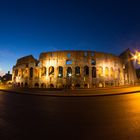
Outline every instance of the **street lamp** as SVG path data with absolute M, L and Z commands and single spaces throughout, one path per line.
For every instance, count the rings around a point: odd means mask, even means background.
M 70 73 L 68 73 L 68 76 L 71 77 L 73 75 Z
M 132 60 L 135 60 L 139 65 L 140 63 L 140 52 L 138 51 L 137 51 L 133 54 L 132 55 Z
M 58 76 L 59 77 L 61 77 L 63 75 L 59 73 Z

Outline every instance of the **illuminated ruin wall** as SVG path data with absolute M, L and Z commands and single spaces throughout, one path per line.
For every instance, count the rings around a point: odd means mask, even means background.
M 116 56 L 112 54 L 103 53 L 99 52 L 91 51 L 57 51 L 55 52 L 45 52 L 40 54 L 39 60 L 34 59 L 33 55 L 28 56 L 18 59 L 16 64 L 13 68 L 12 78 L 13 82 L 13 85 L 17 87 L 31 87 L 54 88 L 62 88 L 66 87 L 85 88 L 99 87 L 116 86 L 128 84 L 134 84 L 135 80 L 135 72 L 133 67 L 134 66 L 129 64 L 131 63 L 129 60 L 126 62 L 124 57 L 129 51 L 124 52 L 124 55 L 120 56 Z M 131 69 L 131 71 L 128 70 Z M 130 58 L 125 58 L 128 59 Z

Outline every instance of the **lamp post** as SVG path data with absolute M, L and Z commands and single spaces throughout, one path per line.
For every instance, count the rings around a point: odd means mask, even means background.
M 138 51 L 136 51 L 135 54 L 132 54 L 132 60 L 135 60 L 139 65 L 140 63 L 140 52 Z

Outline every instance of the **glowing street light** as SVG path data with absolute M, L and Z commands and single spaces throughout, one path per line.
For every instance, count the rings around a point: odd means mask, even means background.
M 136 51 L 134 55 L 132 52 L 132 60 L 135 60 L 139 65 L 140 63 L 140 52 Z
M 135 55 L 132 57 L 136 60 L 138 57 Z
M 72 75 L 71 73 L 68 74 L 70 78 Z

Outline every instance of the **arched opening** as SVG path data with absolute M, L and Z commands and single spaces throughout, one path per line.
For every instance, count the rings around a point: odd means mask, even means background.
M 23 87 L 23 81 L 21 84 L 21 87 Z
M 39 77 L 39 73 L 37 68 L 34 69 L 34 74 L 37 79 Z
M 118 79 L 118 69 L 116 69 L 115 72 L 115 79 Z
M 112 67 L 110 69 L 110 75 L 112 79 L 114 76 L 114 71 Z
M 103 68 L 100 66 L 98 70 L 98 76 L 101 77 L 103 76 Z
M 39 88 L 39 84 L 37 83 L 36 82 L 34 86 L 36 87 L 34 88 Z
M 64 85 L 61 83 L 57 83 L 57 88 L 63 88 Z
M 96 62 L 93 58 L 91 61 L 91 65 L 96 65 Z
M 99 87 L 102 88 L 103 87 L 103 83 L 101 82 L 99 82 Z
M 23 70 L 20 68 L 18 71 L 18 75 L 19 77 L 23 77 Z
M 78 76 L 80 75 L 80 68 L 81 67 L 77 66 L 75 68 L 75 75 Z
M 120 76 L 120 69 L 118 69 L 118 76 Z
M 24 69 L 20 70 L 22 71 L 21 77 L 24 78 Z
M 81 86 L 78 82 L 75 86 L 75 88 L 80 88 Z
M 84 66 L 84 75 L 87 76 L 89 75 L 89 67 L 88 66 Z
M 71 65 L 72 64 L 72 60 L 66 60 L 66 65 Z
M 105 77 L 107 77 L 108 79 L 109 75 L 109 68 L 107 67 L 105 67 Z
M 96 78 L 96 67 L 92 67 L 92 78 Z
M 50 67 L 49 68 L 49 76 L 52 75 L 54 75 L 54 67 L 52 66 Z
M 84 88 L 87 88 L 88 86 L 87 82 L 85 85 L 84 83 Z
M 108 87 L 109 85 L 109 81 L 105 81 L 105 87 Z
M 41 88 L 46 88 L 46 84 L 44 83 L 42 83 L 41 86 Z
M 42 67 L 41 74 L 42 76 L 46 76 L 46 67 Z
M 27 78 L 29 75 L 29 69 L 27 68 L 25 68 L 24 73 L 25 74 L 25 78 Z
M 33 68 L 31 66 L 30 71 L 30 76 L 28 77 L 33 78 Z
M 26 81 L 25 83 L 25 87 L 28 87 L 28 83 Z
M 73 68 L 69 67 L 67 69 L 67 76 L 70 77 L 72 76 L 72 69 Z
M 52 84 L 50 84 L 50 88 L 54 88 L 54 85 Z
M 18 81 L 18 87 L 20 87 L 20 83 Z
M 73 86 L 70 84 L 66 84 L 66 86 L 65 87 L 69 89 Z
M 18 76 L 18 69 L 16 69 L 15 72 L 15 76 Z
M 64 67 L 60 66 L 58 68 L 58 77 L 61 78 L 63 77 L 63 68 Z
M 112 81 L 110 81 L 110 85 L 113 86 L 114 86 L 114 82 Z

